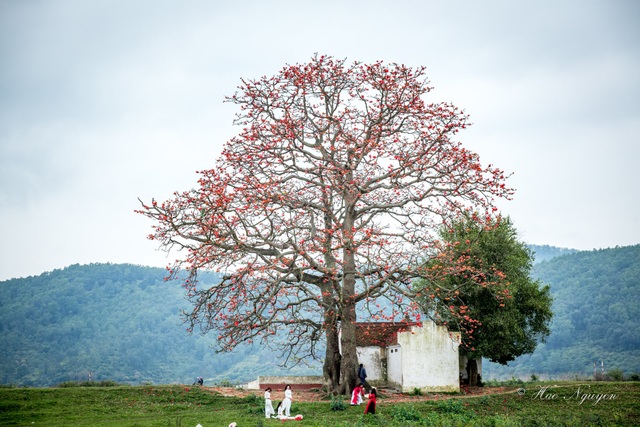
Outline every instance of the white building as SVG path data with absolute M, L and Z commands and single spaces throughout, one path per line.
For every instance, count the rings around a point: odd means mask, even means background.
M 417 389 L 424 392 L 458 392 L 460 388 L 460 360 L 458 350 L 460 342 L 460 333 L 448 331 L 446 327 L 437 325 L 430 321 L 421 324 L 411 323 L 357 323 L 356 340 L 358 358 L 367 370 L 367 382 L 374 385 L 387 385 L 407 394 Z

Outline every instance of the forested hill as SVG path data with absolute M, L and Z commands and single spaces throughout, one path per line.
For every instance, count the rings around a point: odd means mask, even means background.
M 211 347 L 214 336 L 188 335 L 179 310 L 188 308 L 180 282 L 164 282 L 165 269 L 118 264 L 76 265 L 31 277 L 0 282 L 0 384 L 46 386 L 72 380 L 113 380 L 119 382 L 188 383 L 201 375 L 209 381 L 245 381 L 256 376 L 281 372 L 275 355 L 259 348 L 245 347 L 237 349 L 233 354 L 215 354 Z M 215 275 L 205 275 L 204 280 L 214 282 Z
M 617 369 L 627 374 L 640 373 L 640 245 L 571 253 L 538 263 L 534 267 L 532 275 L 543 282 L 549 284 L 554 301 L 553 307 L 554 317 L 551 327 L 552 332 L 546 343 L 541 344 L 533 354 L 522 356 L 506 367 L 490 364 L 485 375 L 526 377 L 531 374 L 549 374 L 553 376 L 564 374 L 587 375 L 593 372 L 593 363 L 597 361 L 599 370 L 603 360 L 606 371 Z
M 534 264 L 550 260 L 559 256 L 566 255 L 577 252 L 577 250 L 573 249 L 564 248 L 560 248 L 547 245 L 526 245 L 534 252 Z
M 231 354 L 215 354 L 211 348 L 215 335 L 187 335 L 179 310 L 189 308 L 182 289 L 178 282 L 164 282 L 165 269 L 118 264 L 94 264 L 85 266 L 75 265 L 33 277 L 0 281 L 0 384 L 47 386 L 71 380 L 110 380 L 133 383 L 187 383 L 202 375 L 209 384 L 222 381 L 243 382 L 254 379 L 258 375 L 321 373 L 320 366 L 287 371 L 278 367 L 277 354 L 259 346 L 238 348 Z M 546 251 L 560 256 L 535 264 L 534 276 L 551 285 L 555 315 L 550 338 L 532 355 L 522 356 L 506 368 L 485 364 L 485 379 L 498 376 L 559 375 L 589 375 L 594 361 L 604 360 L 607 369 L 619 368 L 626 373 L 640 373 L 640 245 L 629 247 L 573 253 L 555 248 Z M 203 277 L 209 283 L 217 278 L 213 275 Z

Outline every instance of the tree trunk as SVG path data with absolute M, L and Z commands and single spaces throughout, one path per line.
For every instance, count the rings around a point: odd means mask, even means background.
M 343 268 L 342 291 L 340 297 L 340 314 L 341 346 L 342 354 L 340 372 L 340 393 L 349 395 L 356 384 L 358 363 L 356 345 L 356 305 L 355 296 L 356 274 L 356 263 L 355 248 L 353 238 L 356 214 L 355 207 L 357 190 L 350 184 L 354 182 L 353 170 L 348 169 L 345 175 L 345 183 L 343 191 L 343 197 L 345 205 L 344 219 L 342 224 L 343 244 L 342 256 Z M 349 149 L 347 157 L 347 167 L 351 168 L 351 161 L 354 157 L 353 151 Z
M 356 303 L 354 298 L 356 281 L 355 276 L 356 269 L 355 262 L 355 255 L 353 249 L 351 232 L 353 225 L 353 218 L 348 209 L 344 225 L 343 232 L 345 235 L 345 244 L 343 252 L 344 267 L 344 275 L 342 285 L 340 326 L 341 330 L 341 345 L 342 355 L 340 372 L 341 376 L 340 393 L 349 395 L 356 384 L 358 363 L 356 345 Z
M 356 325 L 355 304 L 352 302 L 345 303 L 342 311 L 341 328 L 341 342 L 342 354 L 340 370 L 340 393 L 349 395 L 357 383 L 357 369 L 358 363 L 356 347 Z
M 469 386 L 477 386 L 478 384 L 478 372 L 477 363 L 476 359 L 470 359 L 468 362 L 468 368 Z
M 339 390 L 340 372 L 341 356 L 338 350 L 338 346 L 337 344 L 338 340 L 336 335 L 335 340 L 331 337 L 327 336 L 327 344 L 326 355 L 323 367 L 324 384 L 323 384 L 327 391 L 331 393 Z M 333 341 L 330 347 L 329 345 L 329 340 Z
M 325 299 L 325 318 L 324 322 L 326 341 L 325 359 L 323 369 L 324 385 L 328 392 L 333 392 L 338 391 L 340 380 L 340 371 L 341 357 L 339 343 L 339 336 L 337 316 L 336 308 L 327 308 L 333 306 L 332 294 L 325 292 L 324 301 Z

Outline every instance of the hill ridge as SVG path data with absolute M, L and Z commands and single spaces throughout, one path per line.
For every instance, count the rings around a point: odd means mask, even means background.
M 179 282 L 165 282 L 166 269 L 128 264 L 94 263 L 82 265 L 77 264 L 21 279 L 11 279 L 0 282 L 0 345 L 3 349 L 0 359 L 0 383 L 27 386 L 48 386 L 71 380 L 110 380 L 127 383 L 186 383 L 201 375 L 208 382 L 245 382 L 260 375 L 315 374 L 322 371 L 319 364 L 288 370 L 279 367 L 276 354 L 259 345 L 238 347 L 232 354 L 217 354 L 211 349 L 215 336 L 187 335 L 180 313 L 189 306 Z M 559 375 L 578 373 L 589 376 L 594 360 L 604 360 L 608 369 L 619 369 L 627 373 L 640 373 L 640 314 L 637 302 L 640 295 L 640 245 L 588 251 L 551 250 L 559 255 L 535 264 L 532 276 L 550 285 L 556 314 L 551 326 L 552 334 L 533 354 L 522 356 L 506 367 L 485 363 L 485 379 L 498 376 Z M 213 282 L 218 277 L 211 273 L 200 277 Z

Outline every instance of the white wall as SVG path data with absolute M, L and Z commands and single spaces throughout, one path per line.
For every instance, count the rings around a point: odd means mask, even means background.
M 281 384 L 283 389 L 286 384 L 322 384 L 324 380 L 323 376 L 259 376 L 256 380 L 249 382 L 246 386 L 247 389 L 255 390 L 263 388 L 264 384 Z
M 402 392 L 410 392 L 417 388 L 425 392 L 438 391 L 459 392 L 459 359 L 458 348 L 460 341 L 460 333 L 450 333 L 445 326 L 439 326 L 432 322 L 424 322 L 422 327 L 412 325 L 411 330 L 398 333 L 398 343 L 401 348 L 400 354 L 402 362 Z
M 379 347 L 357 347 L 357 351 L 358 363 L 363 365 L 367 373 L 367 382 L 385 380 L 385 374 L 382 370 L 383 368 L 383 364 L 382 360 L 384 355 L 383 350 Z
M 395 388 L 400 389 L 402 384 L 403 379 L 402 366 L 402 348 L 398 345 L 387 347 L 387 381 L 389 386 Z

